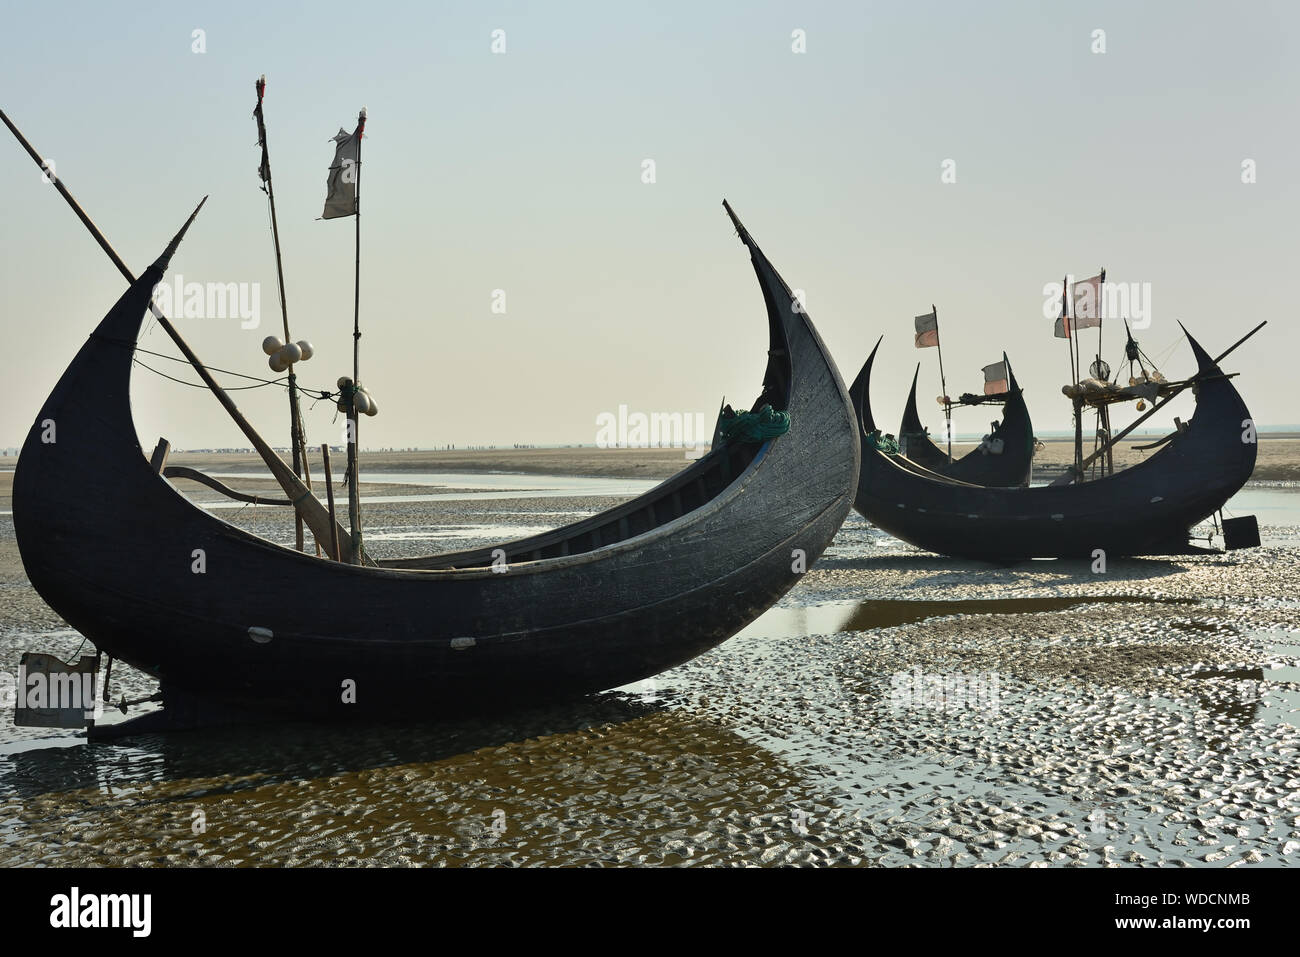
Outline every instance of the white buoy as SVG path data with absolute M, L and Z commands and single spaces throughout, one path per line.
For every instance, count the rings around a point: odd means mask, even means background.
M 300 347 L 294 343 L 290 343 L 283 346 L 279 351 L 282 361 L 290 365 L 299 361 L 302 357 L 302 353 Z
M 370 407 L 369 396 L 363 391 L 359 391 L 354 394 L 353 402 L 355 410 L 359 414 L 367 414 Z
M 306 340 L 300 340 L 295 343 L 301 352 L 301 361 L 309 360 L 314 354 L 314 349 L 310 342 Z
M 278 337 L 272 336 L 268 336 L 263 341 L 262 346 L 264 353 L 270 356 L 275 354 L 283 347 L 283 343 Z
M 284 372 L 288 367 L 284 361 L 281 353 L 277 353 L 269 357 L 268 364 L 272 371 L 279 373 Z
M 368 407 L 365 412 L 366 415 L 373 416 L 377 414 L 378 408 L 377 404 L 373 398 L 366 392 L 367 403 L 368 401 Z
M 352 378 L 344 376 L 337 379 L 337 388 L 341 390 L 345 389 L 352 385 Z

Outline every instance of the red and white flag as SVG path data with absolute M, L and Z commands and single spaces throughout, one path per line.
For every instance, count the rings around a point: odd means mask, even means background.
M 1093 328 L 1101 325 L 1102 317 L 1102 306 L 1101 299 L 1104 271 L 1096 276 L 1074 283 L 1072 290 L 1073 308 L 1072 327 L 1076 329 Z
M 1005 360 L 983 367 L 985 379 L 984 395 L 994 395 L 1009 392 L 1009 380 Z

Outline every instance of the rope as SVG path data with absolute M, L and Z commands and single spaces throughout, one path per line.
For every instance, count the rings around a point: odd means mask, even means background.
M 286 383 L 287 378 L 272 380 L 206 365 L 201 366 L 211 372 L 216 372 L 254 381 L 266 385 Z M 191 364 L 187 359 L 156 352 L 136 346 L 135 351 L 187 365 Z
M 277 379 L 267 379 L 203 364 L 202 368 L 212 372 L 233 376 L 259 383 L 255 386 L 223 387 L 223 391 L 237 391 L 271 385 L 277 385 L 288 390 L 288 376 Z M 96 337 L 131 350 L 186 365 L 191 365 L 187 359 L 145 349 L 131 342 L 124 340 L 91 333 Z M 175 382 L 197 388 L 208 388 L 204 383 L 195 383 L 175 378 L 150 367 L 136 358 L 134 362 L 149 371 Z M 314 396 L 317 401 L 336 398 L 342 393 L 301 388 L 298 391 Z
M 209 388 L 203 383 L 196 383 L 173 377 L 151 367 L 135 358 L 134 364 L 166 379 L 186 386 L 204 389 Z M 240 391 L 261 388 L 267 385 L 283 384 L 278 381 L 266 381 L 253 385 L 233 387 L 223 387 L 223 391 Z

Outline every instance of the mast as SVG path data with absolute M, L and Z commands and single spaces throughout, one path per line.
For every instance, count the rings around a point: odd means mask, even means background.
M 359 488 L 359 446 L 357 401 L 356 397 L 360 389 L 359 370 L 359 344 L 361 336 L 359 324 L 360 244 L 360 226 L 361 210 L 360 197 L 361 149 L 367 113 L 363 106 L 358 116 L 357 139 L 355 230 L 354 323 L 354 365 L 353 386 L 348 409 L 349 439 L 348 449 L 349 501 L 349 518 L 353 545 L 353 562 L 359 564 L 363 562 L 363 551 Z
M 937 315 L 937 308 L 932 302 L 932 313 L 935 318 L 936 344 L 938 354 L 941 376 L 941 385 L 946 422 L 947 449 L 948 461 L 952 463 L 952 447 L 951 408 L 948 398 L 942 358 L 941 336 L 939 331 Z
M 1074 380 L 1077 385 L 1082 379 L 1081 367 L 1082 351 L 1082 344 L 1073 342 L 1077 328 L 1077 309 L 1071 289 L 1071 294 L 1067 302 L 1070 311 L 1071 327 L 1071 336 L 1074 358 Z M 1070 278 L 1069 273 L 1066 280 Z
M 1104 321 L 1104 286 L 1106 273 L 1103 266 L 1099 271 L 1097 290 L 1097 301 L 1096 306 L 1098 313 L 1098 335 L 1097 358 L 1099 365 L 1101 361 L 1103 348 L 1102 343 L 1102 333 Z
M 1105 270 L 1103 266 L 1099 271 L 1097 290 L 1098 334 L 1097 361 L 1098 372 L 1102 372 L 1102 329 L 1104 321 L 1104 292 Z M 1104 404 L 1098 407 L 1098 439 L 1105 443 L 1109 442 L 1111 428 L 1108 405 Z M 1105 444 L 1106 454 L 1102 462 L 1102 476 L 1114 473 L 1112 445 Z
M 262 458 L 298 511 L 304 518 L 318 541 L 329 541 L 332 533 L 328 514 L 320 503 L 262 438 L 240 412 L 231 398 L 217 383 L 207 368 L 190 348 L 170 321 L 155 305 L 151 304 L 151 311 L 160 326 L 168 335 Z M 47 163 L 1 109 L 0 118 L 39 167 L 46 171 L 50 180 L 119 271 L 131 283 L 136 278 L 98 228 L 72 196 L 59 178 L 50 171 Z M 339 537 L 343 548 L 351 549 L 351 539 L 344 540 L 345 532 Z
M 1062 306 L 1062 321 L 1070 349 L 1070 370 L 1073 383 L 1076 388 L 1076 395 L 1072 398 L 1075 432 L 1075 452 L 1074 461 L 1076 470 L 1080 470 L 1081 479 L 1082 449 L 1082 398 L 1077 392 L 1079 380 L 1077 350 L 1074 343 L 1075 333 L 1071 319 L 1069 306 L 1070 296 L 1069 273 L 1063 279 Z
M 1068 307 L 1068 275 L 1062 280 L 1061 317 L 1062 330 L 1067 341 L 1069 360 L 1069 375 L 1072 383 L 1077 384 L 1077 379 L 1075 371 L 1073 333 L 1070 327 Z
M 286 345 L 291 341 L 278 224 L 263 107 L 266 78 L 263 74 L 256 83 L 257 104 L 253 115 L 257 122 L 259 139 L 258 144 L 263 151 L 259 173 L 268 196 L 280 302 L 285 340 Z M 305 431 L 302 421 L 296 381 L 295 364 L 290 363 L 288 371 L 288 393 L 290 412 L 292 463 L 293 473 L 301 478 L 305 475 Z M 301 515 L 295 514 L 296 546 L 299 551 L 304 551 L 303 521 Z M 304 482 L 307 488 L 311 487 L 309 473 Z

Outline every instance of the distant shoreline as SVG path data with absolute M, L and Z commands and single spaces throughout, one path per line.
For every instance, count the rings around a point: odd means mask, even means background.
M 549 448 L 399 451 L 363 451 L 361 476 L 364 483 L 367 472 L 496 472 L 632 479 L 664 479 L 682 470 L 688 463 L 685 449 L 603 449 L 588 447 Z M 1252 481 L 1300 481 L 1300 433 L 1260 434 L 1258 460 Z M 168 463 L 212 471 L 260 471 L 265 468 L 259 456 L 252 452 L 212 453 L 177 453 L 172 455 Z M 1053 472 L 1072 461 L 1073 443 L 1066 438 L 1046 438 L 1035 457 L 1035 466 L 1045 466 L 1045 472 Z M 1154 453 L 1134 450 L 1132 441 L 1121 442 L 1114 453 L 1117 467 L 1127 467 Z M 15 456 L 0 457 L 0 497 L 8 498 L 11 485 Z M 318 449 L 309 461 L 312 477 L 317 482 L 324 473 Z M 331 464 L 337 480 L 346 468 L 343 454 L 331 454 Z M 976 447 L 971 442 L 953 445 L 954 455 L 963 455 Z M 1135 444 L 1148 444 L 1154 437 L 1141 437 Z

